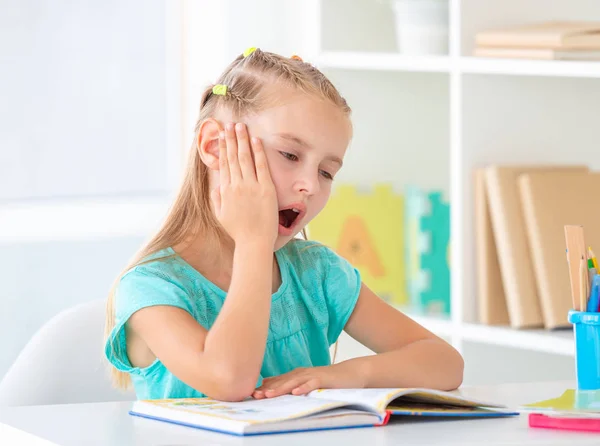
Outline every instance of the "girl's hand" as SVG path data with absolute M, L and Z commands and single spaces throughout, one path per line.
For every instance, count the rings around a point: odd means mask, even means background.
M 275 188 L 271 178 L 266 158 L 261 141 L 257 137 L 250 140 L 245 124 L 238 122 L 235 126 L 231 123 L 226 125 L 225 131 L 219 134 L 219 160 L 220 186 L 212 191 L 212 198 L 215 205 L 216 217 L 237 245 L 249 241 L 264 241 L 273 247 L 278 233 L 278 208 Z
M 314 390 L 322 388 L 359 388 L 364 386 L 357 371 L 346 367 L 344 363 L 334 364 L 336 365 L 308 368 L 298 368 L 292 371 L 276 377 L 265 378 L 261 386 L 255 390 L 252 396 L 257 399 L 270 398 L 286 394 L 299 395 L 304 395 Z

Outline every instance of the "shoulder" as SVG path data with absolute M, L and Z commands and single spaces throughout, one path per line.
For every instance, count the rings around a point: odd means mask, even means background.
M 119 280 L 116 286 L 116 300 L 117 312 L 121 314 L 129 314 L 145 306 L 160 305 L 174 305 L 191 311 L 189 303 L 190 288 L 188 275 L 175 254 L 167 250 L 163 250 L 144 259 L 138 264 L 126 271 Z
M 155 281 L 155 279 L 161 280 L 178 285 L 183 285 L 187 276 L 179 257 L 171 250 L 165 249 L 144 258 L 137 264 L 125 272 L 120 279 L 119 284 L 133 282 Z

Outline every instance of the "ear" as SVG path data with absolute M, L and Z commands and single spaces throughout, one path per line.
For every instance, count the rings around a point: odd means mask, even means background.
M 196 146 L 200 156 L 205 165 L 210 169 L 215 170 L 219 170 L 219 153 L 218 140 L 219 132 L 224 131 L 223 127 L 219 122 L 212 118 L 208 118 L 201 123 L 197 137 Z

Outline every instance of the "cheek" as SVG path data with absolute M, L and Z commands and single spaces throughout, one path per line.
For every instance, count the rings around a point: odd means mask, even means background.
M 311 220 L 319 214 L 323 209 L 326 205 L 329 199 L 330 195 L 330 188 L 325 189 L 327 190 L 322 190 L 322 193 L 314 197 L 313 198 L 312 204 L 309 216 Z
M 279 154 L 267 153 L 266 152 L 266 156 L 269 167 L 270 175 L 276 190 L 278 199 L 281 200 L 280 191 L 284 189 L 285 181 L 288 176 L 283 168 L 281 162 L 276 155 Z

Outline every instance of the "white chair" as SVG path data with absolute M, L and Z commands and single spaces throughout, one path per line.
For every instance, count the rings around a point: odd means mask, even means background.
M 95 300 L 74 307 L 59 313 L 38 330 L 19 355 L 0 383 L 0 406 L 17 406 L 112 401 L 135 400 L 135 395 L 133 391 L 122 392 L 112 387 L 108 370 L 108 363 L 104 356 L 103 339 L 105 300 Z

